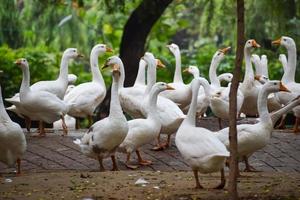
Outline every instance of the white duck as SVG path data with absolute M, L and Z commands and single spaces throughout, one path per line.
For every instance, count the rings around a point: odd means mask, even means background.
M 113 170 L 119 170 L 115 158 L 115 152 L 118 147 L 124 140 L 128 132 L 128 124 L 121 107 L 118 93 L 120 81 L 120 67 L 118 64 L 118 60 L 113 59 L 117 57 L 111 57 L 107 60 L 106 65 L 113 65 L 113 79 L 111 91 L 111 96 L 110 109 L 109 116 L 93 124 L 85 135 L 80 140 L 78 139 L 73 142 L 79 145 L 83 154 L 93 158 L 98 159 L 100 166 L 100 171 L 104 171 L 103 159 L 110 156 L 112 160 L 113 164 Z
M 13 165 L 17 163 L 17 174 L 21 174 L 21 158 L 25 151 L 27 146 L 25 136 L 20 126 L 16 123 L 11 120 L 6 111 L 3 103 L 2 96 L 1 85 L 0 87 L 0 153 L 0 161 L 8 165 L 9 166 L 15 166 Z
M 121 60 L 122 59 L 116 58 L 114 58 L 118 60 L 120 66 L 121 74 L 119 86 L 119 92 L 121 105 L 124 111 L 132 117 L 135 118 L 145 118 L 145 115 L 142 113 L 141 108 L 141 102 L 143 101 L 145 92 L 147 87 L 144 82 L 145 82 L 145 68 L 147 67 L 147 63 L 142 59 L 140 61 L 138 74 L 136 80 L 136 81 L 133 87 L 124 87 L 125 73 L 124 66 Z M 155 67 L 161 68 L 165 68 L 165 67 L 162 62 L 158 59 L 156 59 L 155 62 Z M 151 79 L 151 77 L 147 80 L 147 81 Z M 147 72 L 147 77 L 148 75 L 148 70 Z
M 221 49 L 216 52 L 213 57 L 211 63 L 209 71 L 209 77 L 211 82 L 210 103 L 210 107 L 215 116 L 218 117 L 219 121 L 219 126 L 221 130 L 221 119 L 228 119 L 229 117 L 229 98 L 230 84 L 226 87 L 221 87 L 220 81 L 218 80 L 216 71 L 219 64 L 224 58 L 225 54 L 230 50 L 230 47 L 226 47 L 228 48 Z M 240 109 L 244 99 L 243 93 L 239 90 L 238 89 L 237 96 L 237 111 L 238 113 Z
M 27 112 L 25 113 L 30 113 L 30 117 L 33 119 L 37 119 L 44 122 L 51 123 L 59 119 L 63 119 L 63 124 L 64 134 L 67 134 L 67 128 L 65 124 L 63 116 L 68 112 L 70 106 L 64 102 L 55 95 L 49 92 L 45 91 L 32 91 L 30 87 L 30 77 L 29 66 L 27 60 L 22 57 L 15 62 L 22 70 L 23 76 L 22 83 L 20 89 L 20 99 L 21 107 Z M 40 123 L 40 136 L 44 136 L 45 134 L 43 123 Z
M 89 123 L 89 127 L 92 123 L 92 117 L 94 112 L 96 108 L 103 100 L 106 94 L 106 89 L 104 80 L 99 69 L 98 62 L 98 57 L 106 52 L 112 52 L 112 50 L 104 44 L 96 44 L 92 49 L 90 55 L 90 63 L 92 75 L 92 81 L 83 83 L 78 85 L 74 88 L 64 97 L 64 101 L 70 104 L 73 104 L 72 108 L 69 110 L 68 115 L 77 118 L 79 117 L 82 118 L 88 117 Z M 79 128 L 79 124 L 77 120 L 76 128 Z
M 207 109 L 210 103 L 211 88 L 207 80 L 199 90 L 197 98 L 197 103 L 196 112 L 198 117 L 199 117 L 203 116 Z M 193 75 L 194 79 L 199 78 L 199 73 L 200 75 L 199 69 L 195 66 L 190 66 L 183 71 L 186 72 L 187 72 Z M 189 110 L 190 106 L 189 104 L 186 108 L 182 109 L 186 112 L 185 113 Z
M 196 188 L 203 188 L 199 181 L 198 176 L 198 171 L 202 173 L 210 173 L 215 172 L 221 170 L 221 184 L 216 187 L 216 189 L 220 189 L 224 188 L 225 184 L 224 165 L 226 158 L 229 157 L 229 153 L 226 148 L 224 144 L 209 130 L 201 127 L 196 127 L 195 116 L 196 118 L 196 112 L 197 98 L 200 85 L 207 80 L 201 78 L 197 78 L 192 81 L 191 89 L 192 87 L 192 101 L 186 119 L 182 123 L 177 132 L 175 139 L 176 145 L 178 149 L 181 154 L 191 167 L 194 173 L 195 178 L 196 182 Z
M 287 67 L 284 69 L 284 73 L 282 78 L 282 82 L 287 85 L 287 86 L 290 90 L 293 93 L 289 94 L 279 93 L 277 96 L 280 103 L 285 105 L 293 99 L 300 94 L 300 83 L 296 83 L 295 80 L 295 76 L 297 60 L 296 50 L 296 46 L 294 40 L 291 38 L 286 36 L 282 36 L 281 38 L 277 40 L 272 42 L 274 44 L 281 45 L 285 47 L 287 49 L 288 53 Z M 296 118 L 296 121 L 293 129 L 294 133 L 296 133 L 300 131 L 298 127 L 300 123 L 300 107 L 295 107 L 293 110 L 294 114 Z
M 244 100 L 240 112 L 250 116 L 257 116 L 258 113 L 257 108 L 257 98 L 259 90 L 259 85 L 258 87 L 255 83 L 254 74 L 251 62 L 251 50 L 254 48 L 260 47 L 260 45 L 256 43 L 257 42 L 253 39 L 249 39 L 251 40 L 247 40 L 244 48 L 245 66 L 245 72 L 244 79 L 239 88 L 242 92 L 244 96 Z
M 267 96 L 271 93 L 282 91 L 288 91 L 286 87 L 279 81 L 270 81 L 263 85 L 259 93 L 257 101 L 259 116 L 259 122 L 255 124 L 243 124 L 237 126 L 238 148 L 238 157 L 243 158 L 248 157 L 258 150 L 266 146 L 270 139 L 273 128 L 273 123 L 267 108 Z M 225 144 L 228 150 L 229 148 L 229 128 L 226 128 L 216 132 L 217 137 L 219 138 L 221 142 Z M 251 171 L 251 167 L 246 161 L 246 171 Z
M 165 98 L 159 95 L 158 99 L 157 108 L 158 113 L 162 127 L 160 133 L 167 134 L 167 140 L 164 144 L 160 144 L 160 134 L 158 138 L 158 143 L 156 147 L 153 148 L 153 150 L 161 150 L 167 147 L 169 148 L 171 135 L 176 132 L 181 123 L 185 117 L 183 113 L 179 108 L 174 102 L 167 98 Z M 147 63 L 148 67 L 147 78 L 147 87 L 145 93 L 146 94 L 148 94 L 155 83 L 156 81 L 156 60 L 153 55 L 152 53 L 146 52 L 143 58 Z M 144 116 L 148 116 L 147 115 L 149 111 L 145 106 L 142 106 L 141 109 Z M 172 84 L 168 84 L 172 87 L 173 87 Z
M 26 113 L 27 111 L 23 109 L 21 104 L 20 102 L 19 93 L 17 93 L 11 98 L 6 98 L 5 100 L 14 104 L 11 106 L 6 108 L 6 110 L 16 113 L 18 116 L 25 119 L 25 125 L 28 132 L 30 132 L 31 124 L 31 119 L 28 117 L 26 117 L 31 115 L 30 111 L 29 113 Z M 69 84 L 66 91 L 66 94 L 73 88 L 76 86 L 72 85 L 77 79 L 77 76 L 73 74 L 68 74 L 68 84 Z M 53 126 L 55 130 L 56 129 L 59 129 L 64 126 L 62 126 L 62 120 L 59 120 L 59 123 L 54 122 Z M 69 122 L 74 120 L 69 116 L 67 114 L 65 117 L 65 120 L 67 127 L 71 127 L 67 124 L 71 124 Z M 32 120 L 36 120 L 38 119 L 34 119 Z
M 158 137 L 161 127 L 160 119 L 157 112 L 157 98 L 159 93 L 166 90 L 172 90 L 173 88 L 165 83 L 159 82 L 153 86 L 149 94 L 145 98 L 143 105 L 148 108 L 148 114 L 146 119 L 135 119 L 128 122 L 129 130 L 127 135 L 125 139 L 120 146 L 120 150 L 126 152 L 127 154 L 126 166 L 129 168 L 134 169 L 138 167 L 129 164 L 130 159 L 130 155 L 135 151 L 138 157 L 139 164 L 144 165 L 148 165 L 153 162 L 147 160 L 143 160 L 140 154 L 139 147 L 148 143 L 149 143 Z
M 160 94 L 162 96 L 171 100 L 176 103 L 179 107 L 183 109 L 184 108 L 188 105 L 190 104 L 191 94 L 190 84 L 184 84 L 182 77 L 181 70 L 181 58 L 179 46 L 173 43 L 169 45 L 167 45 L 167 46 L 171 52 L 172 52 L 175 57 L 175 64 L 176 64 L 173 82 L 169 84 L 176 89 L 172 91 L 165 91 Z

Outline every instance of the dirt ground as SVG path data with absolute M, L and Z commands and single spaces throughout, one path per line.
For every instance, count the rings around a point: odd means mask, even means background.
M 211 199 L 227 199 L 228 195 L 227 189 L 222 190 L 206 189 L 198 190 L 194 189 L 194 180 L 192 172 L 159 172 L 144 171 L 92 172 L 65 172 L 53 172 L 24 174 L 18 177 L 9 174 L 5 174 L 1 177 L 0 192 L 0 199 L 10 200 L 15 199 L 32 199 L 36 200 L 57 199 L 65 199 L 69 200 L 74 199 L 90 200 L 111 199 L 164 199 L 168 200 Z M 260 172 L 258 173 L 242 173 L 243 176 L 239 179 L 238 186 L 241 199 L 273 199 L 300 200 L 300 173 L 282 173 L 276 172 L 274 173 Z M 206 188 L 212 188 L 219 183 L 219 174 L 202 175 L 200 177 L 201 184 Z M 148 184 L 136 185 L 135 182 L 141 177 L 148 181 Z

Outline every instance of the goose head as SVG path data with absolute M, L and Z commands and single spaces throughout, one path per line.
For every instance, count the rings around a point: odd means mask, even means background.
M 117 56 L 112 56 L 108 58 L 105 63 L 103 67 L 101 68 L 103 69 L 108 67 L 113 66 L 116 64 L 120 65 L 122 63 L 121 59 Z
M 220 77 L 218 77 L 220 81 L 222 81 L 231 82 L 233 78 L 233 74 L 231 73 L 224 73 L 220 75 L 218 76 Z
M 74 84 L 76 82 L 77 78 L 78 77 L 74 74 L 68 74 L 68 85 Z
M 63 54 L 63 57 L 71 59 L 71 58 L 82 57 L 83 57 L 83 55 L 79 53 L 78 52 L 76 48 L 69 48 L 65 50 Z
M 213 57 L 212 59 L 217 62 L 220 62 L 222 59 L 223 61 L 223 59 L 225 55 L 231 48 L 232 47 L 228 47 L 221 49 L 217 50 L 213 56 Z
M 180 53 L 180 51 L 179 46 L 173 43 L 169 44 L 171 45 L 167 45 L 167 46 L 171 52 L 175 55 Z
M 250 39 L 246 41 L 245 48 L 246 49 L 258 48 L 261 47 L 254 39 Z
M 97 54 L 95 55 L 104 54 L 106 52 L 113 52 L 112 48 L 107 47 L 105 44 L 98 44 L 94 46 L 91 51 L 91 54 Z
M 291 38 L 286 36 L 282 36 L 282 37 L 276 40 L 272 41 L 272 44 L 277 45 L 281 45 L 285 47 L 286 49 L 295 48 L 296 46 L 294 40 Z
M 22 69 L 28 67 L 29 67 L 28 61 L 24 58 L 19 58 L 21 59 L 17 59 L 15 62 L 15 64 L 21 68 Z
M 166 83 L 162 82 L 158 82 L 154 84 L 153 87 L 154 89 L 159 91 L 160 92 L 167 90 L 175 90 L 173 87 Z
M 285 92 L 290 92 L 284 84 L 280 81 L 276 80 L 271 80 L 273 81 L 268 81 L 268 82 L 264 84 L 262 89 L 264 89 L 270 93 L 282 91 Z
M 147 64 L 152 63 L 153 65 L 158 67 L 159 62 L 160 63 L 162 64 L 161 62 L 156 60 L 153 54 L 149 52 L 145 52 L 144 56 L 141 58 L 145 61 L 146 61 Z
M 182 71 L 185 72 L 186 72 L 191 74 L 195 76 L 196 74 L 198 78 L 199 74 L 200 76 L 200 72 L 197 66 L 189 65 L 191 66 L 189 66 Z
M 256 80 L 260 82 L 262 84 L 264 84 L 268 82 L 269 81 L 268 77 L 267 77 L 263 75 L 255 75 L 254 79 L 255 77 L 255 81 Z

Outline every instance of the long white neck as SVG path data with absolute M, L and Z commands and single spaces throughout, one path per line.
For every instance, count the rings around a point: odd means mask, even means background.
M 260 63 L 261 69 L 261 74 L 268 78 L 269 78 L 268 67 L 268 61 L 267 60 L 262 58 Z
M 161 91 L 156 88 L 152 88 L 148 96 L 148 106 L 149 109 L 148 116 L 146 117 L 159 121 L 159 117 L 157 111 L 157 101 L 158 95 L 160 92 Z
M 188 111 L 187 116 L 184 120 L 183 123 L 192 126 L 196 126 L 196 116 L 197 98 L 200 85 L 200 83 L 199 79 L 194 79 L 192 83 L 192 98 L 189 110 Z
M 120 89 L 124 88 L 125 74 L 124 64 L 123 63 L 119 57 L 118 65 L 119 63 L 120 68 L 120 72 L 121 74 L 119 78 L 119 84 L 118 82 L 119 89 Z
M 287 48 L 288 54 L 287 67 L 282 78 L 282 82 L 286 84 L 287 83 L 291 82 L 295 82 L 296 63 L 297 62 L 296 51 L 296 46 L 294 45 Z
M 220 61 L 219 59 L 213 59 L 210 66 L 209 71 L 209 77 L 211 84 L 212 85 L 216 87 L 221 87 L 220 82 L 217 76 L 216 69 L 217 71 L 217 66 L 219 65 Z
M 286 113 L 290 112 L 295 106 L 299 105 L 299 102 L 295 100 L 296 101 L 293 101 L 288 104 L 282 108 L 273 113 L 271 113 L 271 119 L 274 126 L 275 124 L 280 118 L 280 117 Z
M 267 98 L 270 93 L 270 92 L 267 91 L 265 87 L 263 87 L 260 91 L 258 95 L 257 105 L 260 121 L 260 122 L 265 123 L 272 123 L 271 118 L 268 111 L 267 102 Z
M 194 70 L 192 73 L 193 77 L 195 78 L 199 78 L 200 74 L 199 70 Z
M 139 63 L 139 67 L 136 79 L 134 85 L 134 86 L 139 85 L 145 85 L 145 74 L 146 64 L 147 64 L 142 58 Z
M 120 118 L 118 117 L 123 116 L 123 112 L 120 104 L 118 90 L 119 92 L 119 80 L 117 80 L 121 77 L 115 78 L 113 74 L 113 80 L 112 84 L 111 93 L 110 110 L 109 117 Z
M 204 88 L 204 92 L 206 97 L 210 97 L 211 93 L 210 94 L 211 88 L 211 87 L 208 81 L 204 78 L 199 78 L 200 82 L 200 85 Z
M 147 88 L 146 86 L 145 94 L 151 93 L 150 92 L 152 87 L 156 82 L 156 64 L 154 60 L 150 60 L 152 61 L 147 61 Z
M 182 75 L 181 70 L 181 57 L 179 49 L 178 51 L 174 52 L 175 60 L 175 71 L 173 81 L 174 83 L 177 82 L 183 83 Z
M 95 51 L 92 50 L 90 57 L 90 64 L 92 75 L 92 81 L 95 82 L 99 83 L 104 86 L 105 86 L 105 83 L 101 73 L 99 69 L 98 60 L 99 53 Z
M 22 81 L 20 89 L 20 99 L 22 102 L 22 98 L 27 95 L 29 91 L 30 93 L 30 74 L 28 65 L 26 66 L 22 66 L 22 72 L 23 76 L 22 77 Z
M 58 78 L 58 80 L 62 82 L 63 84 L 68 85 L 68 63 L 70 58 L 69 58 L 65 55 L 63 55 L 61 61 L 60 68 L 60 72 Z
M 3 101 L 2 94 L 1 85 L 0 87 L 0 121 L 11 121 L 11 120 L 8 115 L 5 109 L 5 107 Z
M 250 55 L 250 48 L 246 48 L 245 46 L 244 50 L 245 60 L 245 68 L 246 68 L 245 70 L 244 81 L 247 80 L 254 80 L 254 74 L 251 62 Z

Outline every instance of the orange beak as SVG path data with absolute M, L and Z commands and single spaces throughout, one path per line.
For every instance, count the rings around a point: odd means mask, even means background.
M 259 75 L 255 75 L 254 79 L 258 81 L 260 80 L 261 76 Z
M 184 69 L 183 72 L 188 72 L 189 74 L 189 68 L 188 67 Z
M 21 63 L 21 60 L 19 59 L 14 62 L 14 63 L 18 65 L 22 64 Z
M 157 60 L 157 68 L 166 68 L 166 67 L 159 59 L 155 59 Z
M 167 89 L 165 90 L 174 90 L 176 89 L 168 84 L 167 85 Z
M 288 90 L 286 86 L 281 83 L 283 82 L 280 82 L 280 91 L 290 92 L 290 90 Z
M 84 55 L 79 53 L 78 53 L 77 57 L 80 58 L 84 57 Z
M 113 52 L 113 49 L 109 47 L 106 47 L 106 52 Z
M 280 45 L 281 43 L 281 38 L 278 39 L 273 41 L 272 40 L 272 44 L 276 45 Z
M 231 49 L 231 47 L 228 47 L 224 48 L 219 50 L 219 51 L 225 54 Z
M 103 69 L 104 69 L 110 66 L 108 63 L 108 62 L 107 60 L 102 68 Z
M 252 42 L 252 46 L 256 48 L 262 47 L 253 39 Z

